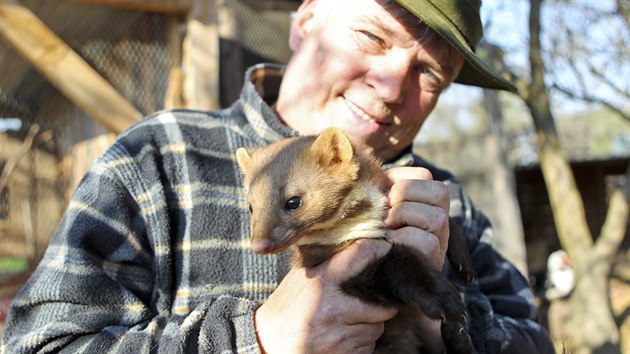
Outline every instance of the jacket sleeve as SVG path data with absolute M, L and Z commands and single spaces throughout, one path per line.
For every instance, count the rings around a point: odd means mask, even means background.
M 4 332 L 3 349 L 5 353 L 50 353 L 54 352 L 77 353 L 175 353 L 260 352 L 254 330 L 253 315 L 258 303 L 225 293 L 210 297 L 204 302 L 184 311 L 177 312 L 175 263 L 177 258 L 173 236 L 177 227 L 169 216 L 166 192 L 156 183 L 147 183 L 147 179 L 121 147 L 114 145 L 106 157 L 99 160 L 79 185 L 40 265 L 15 299 L 9 314 Z
M 469 284 L 457 283 L 463 295 L 470 316 L 468 324 L 474 347 L 480 353 L 554 353 L 553 346 L 546 330 L 540 325 L 532 291 L 526 279 L 514 266 L 495 251 L 491 246 L 492 230 L 489 220 L 473 206 L 470 200 L 463 192 L 459 184 L 448 181 L 451 199 L 451 216 L 462 228 L 471 257 L 472 264 L 475 272 L 475 280 Z

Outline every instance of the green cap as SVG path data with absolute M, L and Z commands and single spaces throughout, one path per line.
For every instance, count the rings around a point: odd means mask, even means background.
M 439 34 L 446 40 L 459 52 L 463 55 L 465 62 L 455 82 L 464 84 L 515 92 L 518 89 L 495 69 L 477 55 L 475 51 L 483 36 L 483 28 L 481 23 L 480 14 L 481 0 L 395 0 L 401 5 L 416 16 Z

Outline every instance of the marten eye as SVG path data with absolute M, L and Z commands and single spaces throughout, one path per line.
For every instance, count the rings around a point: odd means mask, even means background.
M 251 214 L 253 212 L 253 208 L 251 203 L 248 203 L 248 209 Z
M 290 210 L 294 210 L 299 208 L 302 204 L 302 200 L 301 198 L 297 196 L 293 196 L 286 201 L 285 205 L 285 209 Z

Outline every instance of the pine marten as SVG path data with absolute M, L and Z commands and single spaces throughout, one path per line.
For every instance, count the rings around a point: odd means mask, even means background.
M 293 249 L 292 266 L 312 267 L 324 261 L 357 239 L 366 238 L 385 238 L 386 231 L 383 215 L 387 202 L 385 192 L 386 178 L 379 161 L 359 151 L 342 131 L 336 128 L 328 128 L 319 135 L 289 138 L 253 151 L 241 147 L 236 153 L 237 161 L 244 175 L 244 181 L 251 218 L 251 247 L 256 253 L 264 254 L 281 252 L 289 248 Z M 377 342 L 375 352 L 402 353 L 418 353 L 422 351 L 422 344 L 415 334 L 415 319 L 423 313 L 430 318 L 442 321 L 442 338 L 449 353 L 472 353 L 472 344 L 464 325 L 467 316 L 465 307 L 458 291 L 443 274 L 433 268 L 422 253 L 394 242 L 390 251 L 382 258 L 371 263 L 358 275 L 341 284 L 341 291 L 369 303 L 400 308 L 398 314 L 385 324 L 385 332 Z

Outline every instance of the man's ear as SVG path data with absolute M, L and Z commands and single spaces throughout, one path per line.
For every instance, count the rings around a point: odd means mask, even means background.
M 300 46 L 303 39 L 308 33 L 312 26 L 312 21 L 314 17 L 314 7 L 317 1 L 315 0 L 305 0 L 296 11 L 292 19 L 289 36 L 289 46 L 292 51 L 296 51 Z

